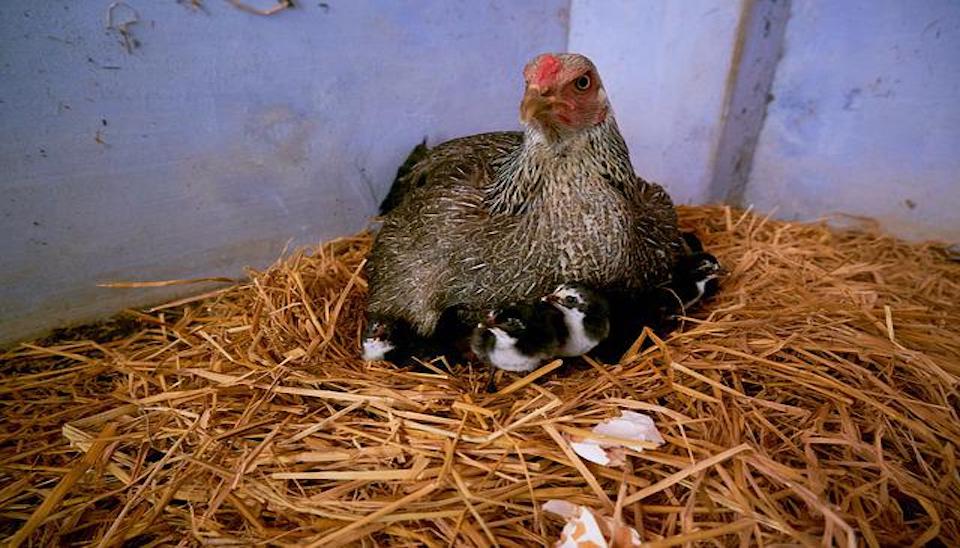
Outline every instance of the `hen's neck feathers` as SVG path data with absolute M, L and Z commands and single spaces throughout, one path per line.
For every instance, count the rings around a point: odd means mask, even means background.
M 542 199 L 542 193 L 550 191 L 549 181 L 574 181 L 582 177 L 602 178 L 628 195 L 633 194 L 635 177 L 627 148 L 611 113 L 605 121 L 593 127 L 558 141 L 550 142 L 537 129 L 527 128 L 524 134 L 523 145 L 504 157 L 486 191 L 485 200 L 488 210 L 495 214 L 523 214 Z

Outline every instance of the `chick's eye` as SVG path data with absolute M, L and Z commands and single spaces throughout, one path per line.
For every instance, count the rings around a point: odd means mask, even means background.
M 576 79 L 574 83 L 576 89 L 581 91 L 585 91 L 590 88 L 591 83 L 591 79 L 588 74 L 584 74 Z
M 569 306 L 575 306 L 577 303 L 577 299 L 573 296 L 568 296 L 564 298 L 564 304 L 565 304 Z

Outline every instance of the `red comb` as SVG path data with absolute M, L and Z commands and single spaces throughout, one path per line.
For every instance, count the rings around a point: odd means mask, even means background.
M 535 74 L 535 83 L 541 87 L 550 85 L 557 77 L 562 67 L 561 62 L 554 56 L 550 54 L 544 54 L 539 60 Z

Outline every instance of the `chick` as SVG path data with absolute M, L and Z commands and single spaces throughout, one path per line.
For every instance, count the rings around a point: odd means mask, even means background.
M 590 351 L 606 338 L 610 331 L 610 312 L 608 302 L 603 295 L 584 284 L 576 282 L 561 284 L 543 299 L 563 314 L 567 335 L 557 351 L 556 355 L 565 357 L 580 356 Z
M 679 312 L 684 313 L 702 300 L 715 294 L 719 285 L 719 278 L 723 271 L 719 262 L 715 256 L 705 252 L 699 252 L 679 258 L 669 287 L 676 296 L 675 301 L 683 306 Z
M 471 349 L 479 359 L 493 367 L 508 371 L 521 372 L 533 370 L 545 360 L 557 355 L 557 351 L 563 344 L 567 335 L 562 313 L 546 302 L 538 301 L 533 303 L 517 303 L 489 313 L 486 322 L 477 325 L 471 340 Z
M 386 360 L 395 362 L 405 359 L 404 340 L 403 325 L 399 322 L 388 322 L 376 317 L 370 317 L 367 321 L 361 341 L 362 353 L 362 359 L 366 361 Z
M 723 270 L 718 261 L 713 255 L 702 251 L 688 254 L 679 258 L 668 283 L 638 294 L 616 293 L 609 297 L 611 333 L 591 354 L 602 360 L 613 363 L 631 346 L 644 327 L 648 327 L 660 336 L 664 336 L 677 326 L 677 318 L 688 313 L 702 301 L 716 293 Z
M 439 319 L 435 333 L 430 337 L 421 337 L 407 322 L 397 321 L 388 321 L 378 316 L 369 316 L 361 341 L 362 359 L 366 361 L 386 360 L 398 365 L 416 365 L 416 358 L 428 361 L 438 357 L 453 357 L 462 355 L 468 348 L 472 329 L 472 323 L 465 323 L 464 312 L 460 307 L 452 307 L 445 310 Z

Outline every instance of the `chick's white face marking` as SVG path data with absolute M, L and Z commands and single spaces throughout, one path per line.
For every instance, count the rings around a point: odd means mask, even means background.
M 558 350 L 558 355 L 562 357 L 570 357 L 582 355 L 595 347 L 599 341 L 594 340 L 586 333 L 584 325 L 585 312 L 580 308 L 585 308 L 585 300 L 579 291 L 566 285 L 561 285 L 552 294 L 555 300 L 551 303 L 564 315 L 564 322 L 568 331 L 568 336 L 563 346 Z
M 500 328 L 493 327 L 488 330 L 495 336 L 495 343 L 493 348 L 488 355 L 488 360 L 496 367 L 507 371 L 518 372 L 530 371 L 536 368 L 539 364 L 542 358 L 540 355 L 530 356 L 525 355 L 518 351 L 516 345 L 517 339 L 512 337 Z
M 568 285 L 562 285 L 557 287 L 552 294 L 555 300 L 555 306 L 562 310 L 567 308 L 572 309 L 585 305 L 585 300 L 582 294 L 576 289 Z
M 362 343 L 362 359 L 368 361 L 383 360 L 386 354 L 387 353 L 396 347 L 388 340 L 385 340 L 377 337 L 364 339 Z
M 715 259 L 709 258 L 705 258 L 694 270 L 701 278 L 704 282 L 718 277 L 720 269 L 720 265 Z

